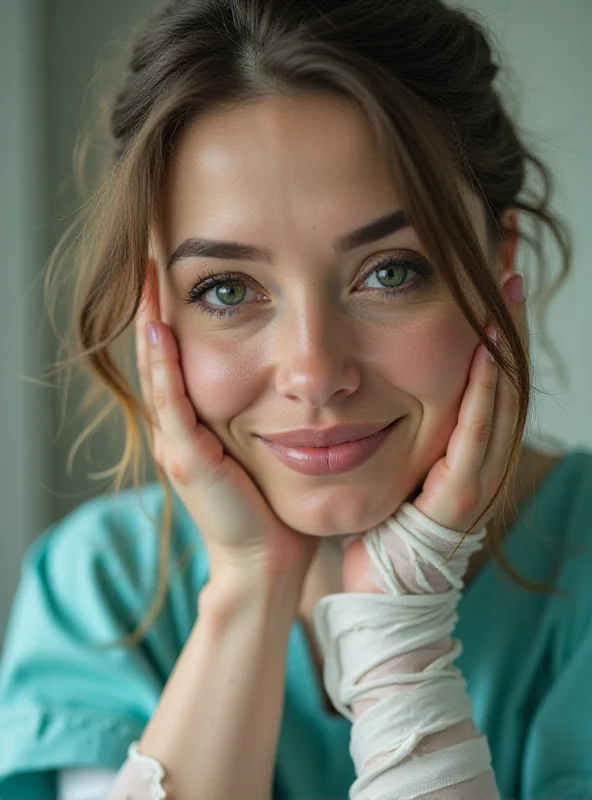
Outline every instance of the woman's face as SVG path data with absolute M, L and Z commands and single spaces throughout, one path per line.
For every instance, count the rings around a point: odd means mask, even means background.
M 246 469 L 282 521 L 301 532 L 322 536 L 366 531 L 386 518 L 416 491 L 434 463 L 444 454 L 456 421 L 478 339 L 447 291 L 436 265 L 427 263 L 424 248 L 412 228 L 386 224 L 348 241 L 346 235 L 401 210 L 387 164 L 381 158 L 364 115 L 343 101 L 314 97 L 303 99 L 270 98 L 245 107 L 204 116 L 185 132 L 170 166 L 154 233 L 161 317 L 177 335 L 187 392 L 200 421 L 218 435 L 226 450 Z M 354 459 L 359 444 L 313 451 L 320 456 L 310 462 L 296 451 L 293 463 L 306 464 L 307 475 L 280 459 L 265 441 L 265 436 L 307 428 L 325 429 L 344 424 L 374 423 L 381 427 L 398 420 L 376 452 L 360 464 Z M 244 245 L 242 250 L 231 247 L 190 252 L 186 241 L 197 238 Z M 196 291 L 206 276 L 233 273 L 205 291 Z M 471 206 L 485 238 L 483 217 L 475 199 Z

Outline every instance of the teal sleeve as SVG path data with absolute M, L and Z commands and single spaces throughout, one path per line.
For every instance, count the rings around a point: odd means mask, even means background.
M 172 563 L 169 594 L 153 628 L 139 644 L 101 649 L 95 645 L 129 634 L 145 615 L 155 595 L 160 533 L 157 525 L 147 519 L 130 492 L 116 504 L 112 496 L 86 502 L 46 532 L 27 550 L 9 621 L 0 666 L 0 800 L 55 800 L 56 769 L 79 766 L 120 769 L 130 743 L 141 736 L 196 617 L 196 576 L 187 575 L 180 567 L 183 557 Z M 188 563 L 199 570 L 199 560 L 184 559 Z
M 582 621 L 582 606 L 571 600 L 572 617 L 571 634 L 565 635 L 565 626 L 556 625 L 555 644 L 551 657 L 551 670 L 557 674 L 554 682 L 540 702 L 531 724 L 525 745 L 522 769 L 522 800 L 590 800 L 592 796 L 592 620 Z M 567 643 L 574 638 L 578 644 Z

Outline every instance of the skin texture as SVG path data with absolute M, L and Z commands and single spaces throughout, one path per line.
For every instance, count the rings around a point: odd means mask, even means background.
M 382 256 L 426 258 L 420 241 L 411 227 L 341 255 L 334 254 L 333 239 L 401 207 L 396 191 L 364 116 L 342 100 L 315 97 L 271 98 L 233 110 L 207 114 L 185 132 L 169 168 L 153 239 L 162 319 L 171 327 L 179 345 L 187 393 L 201 421 L 219 437 L 226 451 L 244 467 L 281 520 L 297 531 L 323 537 L 362 532 L 381 522 L 414 493 L 436 460 L 443 455 L 455 425 L 478 339 L 449 295 L 433 264 L 434 277 L 425 281 L 415 272 L 398 270 L 399 284 L 418 287 L 404 295 L 389 296 L 372 268 Z M 399 417 L 405 418 L 378 453 L 364 465 L 345 474 L 314 477 L 299 475 L 280 463 L 255 435 L 307 427 L 323 427 L 342 422 L 389 422 Z M 219 320 L 183 300 L 205 271 L 242 273 L 246 294 L 239 311 Z M 273 262 L 186 258 L 165 270 L 172 252 L 192 235 L 268 247 Z M 485 224 L 480 202 L 467 193 L 469 207 L 485 244 Z M 218 308 L 227 308 L 212 289 L 203 300 Z M 501 280 L 508 273 L 493 265 Z

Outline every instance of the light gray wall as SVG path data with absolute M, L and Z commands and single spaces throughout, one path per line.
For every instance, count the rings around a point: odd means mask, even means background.
M 72 179 L 72 153 L 76 138 L 93 110 L 92 77 L 103 58 L 111 59 L 135 22 L 157 5 L 156 0 L 1 0 L 0 5 L 0 99 L 3 119 L 0 128 L 0 240 L 2 244 L 0 307 L 0 507 L 4 510 L 0 543 L 0 637 L 24 546 L 48 524 L 99 489 L 84 473 L 112 464 L 119 452 L 101 437 L 92 444 L 92 465 L 84 452 L 75 459 L 73 476 L 66 475 L 67 453 L 82 423 L 73 416 L 78 395 L 76 387 L 67 411 L 65 429 L 54 446 L 48 434 L 58 430 L 58 399 L 56 394 L 24 384 L 18 374 L 36 374 L 49 357 L 43 350 L 51 341 L 40 325 L 39 297 L 35 289 L 25 297 L 31 281 L 79 203 Z M 570 221 L 575 233 L 574 273 L 552 304 L 546 329 L 565 362 L 570 382 L 567 388 L 558 382 L 540 344 L 540 333 L 533 323 L 532 348 L 536 385 L 546 393 L 538 396 L 533 411 L 530 438 L 536 442 L 539 432 L 556 436 L 565 446 L 583 444 L 592 448 L 592 428 L 589 419 L 592 397 L 592 340 L 587 302 L 592 295 L 592 276 L 588 255 L 592 247 L 592 227 L 587 219 L 592 181 L 592 110 L 588 86 L 592 68 L 591 49 L 587 38 L 592 27 L 591 0 L 475 0 L 461 3 L 482 13 L 499 37 L 515 73 L 506 88 L 517 97 L 516 114 L 556 173 L 559 192 L 556 207 Z M 526 261 L 527 290 L 534 274 Z
M 120 55 L 133 27 L 161 3 L 156 0 L 102 0 L 98 2 L 74 0 L 47 0 L 48 14 L 47 42 L 48 92 L 51 99 L 48 117 L 49 149 L 49 211 L 52 222 L 51 241 L 52 247 L 71 221 L 71 214 L 80 206 L 80 199 L 74 184 L 73 167 L 73 152 L 78 135 L 87 128 L 97 108 L 99 87 L 108 87 L 119 79 L 113 65 Z M 72 474 L 67 473 L 68 455 L 73 442 L 84 426 L 76 416 L 76 408 L 82 396 L 83 383 L 75 380 L 68 395 L 63 430 L 58 423 L 58 397 L 54 398 L 55 427 L 60 434 L 52 453 L 51 488 L 55 492 L 51 509 L 52 519 L 60 518 L 76 505 L 92 495 L 108 488 L 109 481 L 98 482 L 87 477 L 89 472 L 97 472 L 113 465 L 121 456 L 121 442 L 99 435 L 80 449 L 74 459 Z M 61 327 L 67 326 L 68 319 L 62 315 Z
M 40 486 L 47 479 L 49 433 L 51 429 L 50 393 L 24 381 L 21 376 L 36 377 L 47 357 L 43 332 L 39 325 L 41 301 L 38 275 L 45 252 L 46 219 L 45 85 L 44 17 L 42 3 L 37 0 L 4 0 L 0 4 L 0 385 L 0 506 L 2 512 L 0 534 L 0 641 L 4 633 L 6 614 L 18 577 L 21 558 L 25 548 L 47 521 L 48 497 Z

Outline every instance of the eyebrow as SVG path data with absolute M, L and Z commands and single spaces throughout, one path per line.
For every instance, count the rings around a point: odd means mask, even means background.
M 191 237 L 182 242 L 176 249 L 169 260 L 166 269 L 169 270 L 176 261 L 192 257 L 213 258 L 227 260 L 244 260 L 273 262 L 272 252 L 267 248 L 261 248 L 251 245 L 228 241 L 220 241 L 198 237 Z M 409 226 L 408 222 L 402 210 L 398 211 L 376 219 L 355 230 L 336 239 L 333 244 L 335 253 L 341 255 L 361 246 L 381 239 Z

